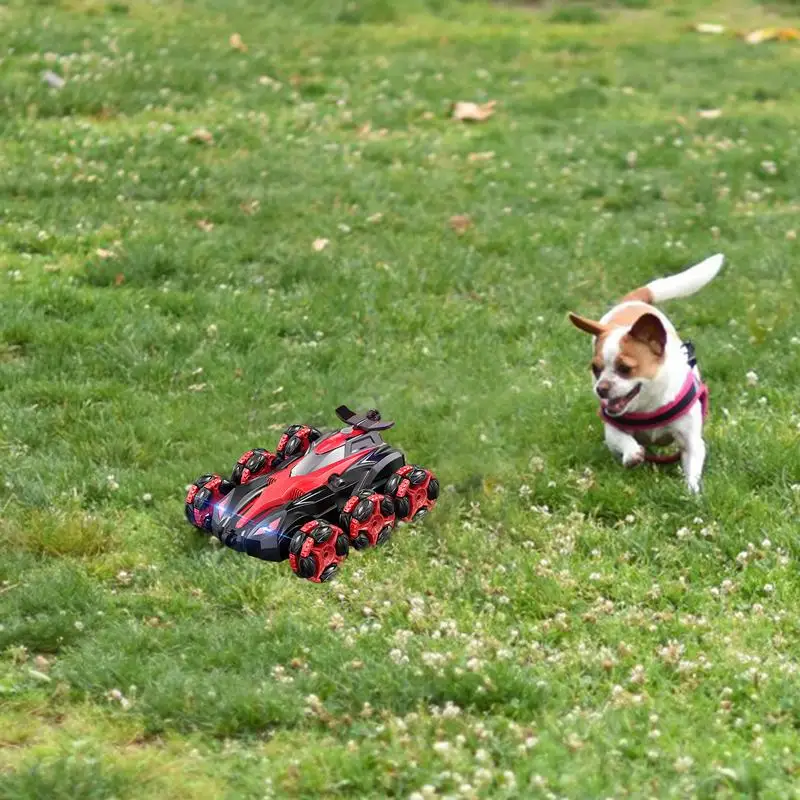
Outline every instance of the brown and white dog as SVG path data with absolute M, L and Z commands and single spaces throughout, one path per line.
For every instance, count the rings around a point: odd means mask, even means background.
M 628 467 L 634 467 L 646 460 L 659 461 L 680 460 L 689 490 L 695 494 L 700 491 L 706 449 L 702 434 L 707 405 L 707 390 L 701 381 L 691 348 L 682 341 L 671 322 L 653 304 L 694 294 L 712 280 L 722 267 L 724 256 L 717 254 L 679 274 L 655 280 L 627 295 L 597 322 L 572 313 L 568 317 L 577 328 L 594 336 L 594 351 L 591 366 L 594 377 L 594 390 L 600 400 L 600 414 L 604 424 L 606 445 Z M 664 445 L 675 442 L 680 454 L 670 458 L 656 457 L 646 450 L 646 445 Z

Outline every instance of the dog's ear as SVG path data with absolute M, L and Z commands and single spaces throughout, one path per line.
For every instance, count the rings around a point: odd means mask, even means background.
M 639 317 L 630 330 L 629 335 L 634 339 L 645 344 L 659 357 L 663 356 L 666 347 L 667 333 L 662 321 L 655 315 L 651 313 L 646 313 Z
M 569 320 L 579 329 L 595 336 L 599 336 L 607 332 L 608 327 L 600 323 L 570 312 L 569 315 Z

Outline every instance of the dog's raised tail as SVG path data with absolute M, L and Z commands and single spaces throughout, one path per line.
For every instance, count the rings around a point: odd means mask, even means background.
M 715 254 L 696 265 L 680 273 L 668 277 L 656 279 L 646 285 L 635 290 L 624 297 L 622 301 L 639 301 L 654 304 L 694 294 L 710 282 L 719 273 L 724 261 L 724 256 L 720 254 Z

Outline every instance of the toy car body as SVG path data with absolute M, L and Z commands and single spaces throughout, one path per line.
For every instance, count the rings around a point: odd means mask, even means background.
M 189 487 L 184 506 L 189 523 L 218 537 L 227 547 L 267 561 L 288 561 L 296 575 L 318 583 L 331 579 L 353 545 L 357 550 L 385 543 L 398 521 L 417 521 L 433 507 L 439 494 L 439 483 L 429 470 L 406 464 L 404 454 L 383 441 L 380 432 L 393 426 L 392 422 L 383 421 L 375 409 L 362 416 L 341 405 L 335 412 L 347 427 L 326 434 L 310 426 L 292 425 L 282 436 L 274 454 L 262 449 L 248 450 L 237 462 L 228 481 L 217 474 L 204 475 Z

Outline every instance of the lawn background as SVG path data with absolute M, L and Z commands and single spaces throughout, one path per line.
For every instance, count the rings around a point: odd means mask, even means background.
M 798 268 L 799 43 L 747 45 L 735 32 L 798 22 L 797 4 L 675 2 L 596 5 L 494 5 L 451 0 L 243 1 L 13 0 L 0 4 L 0 655 L 0 798 L 789 796 L 795 790 L 799 759 L 797 527 L 800 515 Z M 439 475 L 444 496 L 424 527 L 400 529 L 384 551 L 352 554 L 335 583 L 318 587 L 293 578 L 287 565 L 263 564 L 215 546 L 185 525 L 183 487 L 203 471 L 226 471 L 250 446 L 274 447 L 281 430 L 294 421 L 330 427 L 338 404 L 379 408 L 398 425 L 386 438 Z M 705 495 L 692 501 L 674 470 L 623 472 L 605 451 L 588 384 L 588 341 L 564 321 L 569 310 L 598 315 L 619 295 L 650 279 L 719 252 L 728 257 L 723 274 L 699 296 L 668 307 L 679 329 L 696 343 L 712 403 Z M 498 102 L 491 120 L 472 126 L 448 118 L 453 101 Z M 723 23 L 726 33 L 706 36 L 690 29 L 695 22 Z M 42 80 L 47 69 L 67 80 L 60 90 Z M 449 221 L 468 214 L 471 225 L 460 234 Z

